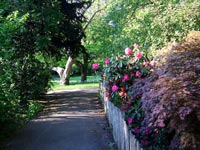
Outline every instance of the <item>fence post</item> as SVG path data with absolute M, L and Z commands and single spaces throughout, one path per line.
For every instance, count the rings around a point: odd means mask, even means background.
M 128 129 L 128 127 L 125 121 L 125 113 L 115 106 L 114 105 L 107 97 L 105 99 L 104 95 L 105 89 L 105 84 L 102 82 L 100 82 L 100 96 L 102 97 L 104 106 L 104 109 L 106 113 L 109 123 L 112 128 L 113 135 L 116 145 L 117 143 L 118 149 L 119 150 L 142 150 L 142 148 L 140 148 L 140 144 L 139 143 L 135 138 L 133 134 Z

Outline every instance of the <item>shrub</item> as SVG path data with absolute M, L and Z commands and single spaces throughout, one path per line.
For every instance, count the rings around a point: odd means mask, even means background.
M 31 41 L 32 34 L 25 34 L 28 36 L 22 36 L 22 33 L 25 33 L 25 25 L 28 17 L 29 17 L 28 13 L 24 14 L 19 13 L 19 11 L 10 11 L 5 10 L 8 8 L 7 2 L 0 2 L 4 9 L 1 9 L 0 14 L 0 18 L 1 22 L 0 27 L 0 69 L 0 108 L 0 145 L 1 145 L 4 138 L 10 135 L 20 125 L 25 121 L 32 116 L 37 112 L 39 107 L 34 103 L 29 103 L 29 100 L 37 100 L 47 90 L 48 86 L 49 72 L 49 68 L 47 71 L 47 64 L 43 63 L 37 59 L 33 50 L 31 44 L 35 43 Z M 28 47 L 23 47 L 26 45 Z M 24 41 L 27 40 L 28 42 Z
M 108 58 L 105 59 L 105 66 L 103 70 L 103 74 L 102 75 L 105 81 L 106 85 L 107 95 L 111 97 L 111 99 L 117 106 L 122 107 L 122 109 L 127 106 L 130 105 L 130 99 L 132 99 L 128 96 L 130 85 L 131 87 L 134 82 L 134 80 L 138 78 L 142 78 L 148 76 L 152 68 L 152 65 L 145 56 L 138 48 L 134 48 L 133 52 L 130 48 L 126 48 L 125 51 L 125 55 L 121 56 L 120 55 L 111 57 L 110 59 Z
M 168 149 L 173 150 L 187 150 L 189 149 L 200 150 L 200 129 L 198 128 L 200 124 L 200 91 L 199 93 L 200 82 L 199 78 L 200 74 L 200 58 L 199 60 L 200 52 L 200 32 L 193 31 L 188 34 L 188 36 L 179 43 L 169 43 L 168 47 L 159 50 L 156 59 L 156 67 L 154 71 L 155 61 L 149 62 L 145 55 L 143 54 L 135 48 L 133 53 L 130 48 L 125 49 L 125 56 L 114 56 L 110 59 L 105 59 L 105 65 L 102 76 L 105 82 L 106 92 L 104 96 L 108 97 L 114 104 L 124 110 L 126 115 L 126 121 L 131 131 L 139 141 L 144 150 L 150 150 L 154 149 L 159 150 L 164 150 Z
M 133 97 L 129 94 L 133 93 L 134 89 L 132 89 L 132 85 L 133 85 L 135 81 L 140 80 L 144 78 L 149 76 L 153 71 L 153 67 L 155 66 L 155 61 L 153 61 L 149 62 L 147 57 L 143 52 L 139 50 L 139 46 L 138 44 L 134 44 L 134 48 L 133 52 L 132 49 L 128 48 L 125 49 L 125 55 L 121 56 L 120 55 L 105 59 L 105 67 L 104 67 L 102 76 L 106 86 L 106 92 L 104 96 L 109 97 L 110 100 L 117 106 L 122 110 L 125 111 L 127 124 L 130 129 L 143 146 L 146 146 L 150 144 L 148 144 L 146 139 L 142 137 L 142 131 L 141 133 L 142 125 L 141 123 L 144 118 L 144 111 L 142 110 L 141 95 L 139 94 L 135 95 L 135 97 Z M 152 129 L 150 128 L 145 128 L 144 133 L 150 137 L 152 137 L 154 133 Z
M 141 94 L 142 106 L 145 116 L 142 125 L 148 127 L 153 128 L 156 134 L 154 142 L 155 142 L 161 137 L 165 136 L 168 143 L 168 148 L 172 150 L 189 150 L 187 149 L 200 150 L 200 131 L 199 127 L 200 123 L 200 91 L 199 93 L 200 82 L 199 78 L 200 74 L 200 58 L 199 60 L 200 52 L 200 32 L 191 32 L 182 42 L 178 43 L 171 43 L 165 48 L 159 51 L 158 52 L 157 61 L 158 63 L 156 71 L 156 74 L 151 75 L 151 77 L 135 82 L 133 87 L 135 93 L 131 93 L 134 95 L 137 94 Z M 165 132 L 161 136 L 157 135 L 164 130 Z

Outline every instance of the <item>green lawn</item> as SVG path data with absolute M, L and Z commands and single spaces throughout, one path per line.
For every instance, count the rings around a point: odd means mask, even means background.
M 75 83 L 77 84 L 65 85 L 56 85 L 52 86 L 52 90 L 68 90 L 73 89 L 88 88 L 95 88 L 99 87 L 99 83 Z
M 87 82 L 98 82 L 100 78 L 99 76 L 87 76 Z M 81 76 L 76 76 L 74 77 L 70 77 L 70 83 L 80 83 L 81 81 Z M 59 83 L 60 79 L 59 77 L 54 77 L 52 80 L 53 83 Z
M 51 89 L 49 90 L 64 90 L 71 89 L 86 88 L 97 88 L 99 85 L 99 79 L 101 78 L 94 76 L 88 76 L 87 78 L 87 82 L 81 83 L 81 77 L 79 76 L 75 76 L 77 77 L 70 77 L 70 85 L 59 85 L 60 78 L 53 78 L 51 82 L 53 83 Z

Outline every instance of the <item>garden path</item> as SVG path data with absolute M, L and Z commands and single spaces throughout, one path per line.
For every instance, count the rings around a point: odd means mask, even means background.
M 10 150 L 108 150 L 115 149 L 110 146 L 113 142 L 112 138 L 101 103 L 97 97 L 98 89 L 80 89 L 68 91 L 55 91 L 48 94 L 48 102 L 47 106 L 41 114 L 37 118 L 32 120 L 24 126 L 24 128 L 18 133 L 14 139 L 10 144 Z

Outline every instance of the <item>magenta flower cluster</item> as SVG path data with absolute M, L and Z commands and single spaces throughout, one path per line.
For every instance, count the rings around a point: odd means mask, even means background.
M 114 85 L 112 87 L 112 91 L 114 92 L 118 90 L 120 88 L 118 86 Z
M 104 63 L 108 65 L 110 63 L 110 59 L 108 58 L 106 58 L 104 62 L 106 62 Z
M 97 70 L 99 67 L 99 65 L 95 63 L 96 64 L 92 64 L 92 68 L 93 70 Z
M 122 111 L 125 111 L 127 124 L 132 132 L 136 137 L 137 138 L 139 138 L 142 133 L 141 126 L 141 121 L 142 121 L 144 117 L 143 112 L 141 108 L 140 101 L 141 101 L 139 96 L 135 99 L 134 100 L 130 94 L 130 90 L 135 81 L 135 80 L 139 80 L 147 76 L 149 76 L 149 74 L 153 73 L 153 68 L 156 64 L 156 62 L 154 61 L 150 61 L 145 58 L 143 52 L 138 48 L 140 48 L 139 44 L 135 43 L 133 49 L 129 47 L 125 48 L 124 53 L 124 55 L 120 56 L 121 55 L 114 56 L 111 58 L 106 58 L 104 61 L 104 66 L 102 74 L 103 81 L 105 82 L 106 86 L 106 91 L 103 96 L 109 98 L 115 105 L 119 106 Z M 149 142 L 145 139 L 140 139 L 142 145 L 148 145 Z M 99 68 L 99 64 L 93 64 L 92 67 L 95 71 Z M 149 131 L 147 137 L 150 133 Z

